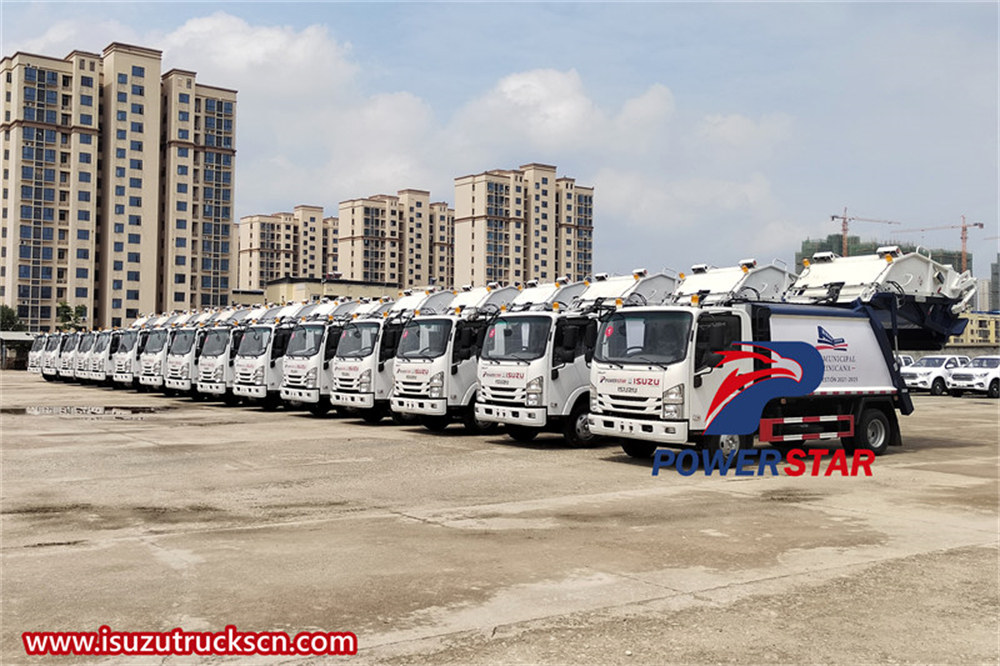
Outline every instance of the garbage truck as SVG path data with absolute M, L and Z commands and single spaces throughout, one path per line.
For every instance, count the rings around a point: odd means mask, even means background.
M 56 332 L 48 335 L 46 341 L 44 350 L 41 355 L 41 372 L 44 379 L 48 381 L 54 381 L 58 379 L 59 363 L 59 354 L 62 344 L 63 333 Z
M 416 310 L 430 309 L 435 311 L 447 305 L 454 297 L 453 291 L 419 290 L 406 290 L 386 309 L 362 315 L 356 312 L 344 326 L 336 354 L 332 363 L 332 378 L 330 400 L 332 406 L 359 413 L 366 422 L 377 423 L 390 413 L 389 401 L 393 386 L 393 370 L 396 351 L 404 326 Z
M 897 248 L 882 248 L 876 254 L 842 259 L 823 252 L 815 256 L 785 294 L 774 302 L 733 298 L 706 305 L 695 296 L 690 302 L 656 306 L 623 307 L 603 317 L 591 369 L 591 412 L 588 421 L 592 433 L 622 439 L 622 449 L 632 457 L 651 457 L 658 446 L 695 446 L 729 455 L 752 445 L 754 436 L 779 448 L 802 441 L 839 439 L 846 450 L 864 449 L 881 456 L 889 446 L 902 444 L 897 416 L 912 413 L 913 406 L 895 358 L 899 350 L 937 344 L 965 328 L 958 315 L 974 286 L 951 269 L 915 252 L 904 256 Z M 891 270 L 896 261 L 907 270 Z
M 321 304 L 307 316 L 301 316 L 292 331 L 287 348 L 280 394 L 282 400 L 291 404 L 304 404 L 314 415 L 321 416 L 330 411 L 331 364 L 336 354 L 344 324 L 354 312 L 366 313 L 389 308 L 389 303 L 380 299 L 333 301 Z
M 241 399 L 232 392 L 235 381 L 234 362 L 248 321 L 263 316 L 269 308 L 262 306 L 252 308 L 243 308 L 234 310 L 212 321 L 207 328 L 198 364 L 196 387 L 199 397 L 204 399 L 221 398 L 226 405 L 233 406 L 238 405 Z
M 280 404 L 280 390 L 283 374 L 284 355 L 297 315 L 307 306 L 301 303 L 292 303 L 279 308 L 272 308 L 259 319 L 251 322 L 244 332 L 234 362 L 234 395 L 252 401 L 259 401 L 266 410 L 275 410 Z
M 198 363 L 207 330 L 206 326 L 216 318 L 228 317 L 236 309 L 230 309 L 222 312 L 209 310 L 193 316 L 182 327 L 178 328 L 168 348 L 166 361 L 165 386 L 164 391 L 168 393 L 185 393 L 193 397 L 199 397 L 196 386 L 198 371 Z
M 170 316 L 150 330 L 144 349 L 140 355 L 139 390 L 163 389 L 165 385 L 165 373 L 167 353 L 178 327 L 182 325 L 192 316 L 188 313 L 177 313 Z
M 489 321 L 523 292 L 516 287 L 493 285 L 479 287 L 464 286 L 441 312 L 429 307 L 421 307 L 403 328 L 394 365 L 394 383 L 390 404 L 393 412 L 417 417 L 422 425 L 432 431 L 443 430 L 454 420 L 461 420 L 468 432 L 479 433 L 496 427 L 495 423 L 479 422 L 475 416 L 475 400 L 478 390 L 477 363 L 484 332 Z
M 146 316 L 138 319 L 127 329 L 122 334 L 118 349 L 114 356 L 114 373 L 112 377 L 114 388 L 138 388 L 138 378 L 141 373 L 140 358 L 151 328 L 157 323 L 166 320 L 166 316 Z
M 102 384 L 107 384 L 111 382 L 114 371 L 114 357 L 118 350 L 122 334 L 119 329 L 100 331 L 95 341 L 90 360 L 90 380 Z
M 650 274 L 644 269 L 638 269 L 630 275 L 614 276 L 602 273 L 585 282 L 585 288 L 566 304 L 558 300 L 530 305 L 522 310 L 503 313 L 488 326 L 478 365 L 479 391 L 476 404 L 476 416 L 483 421 L 504 424 L 508 435 L 518 441 L 529 441 L 545 430 L 561 432 L 568 443 L 579 445 L 593 441 L 587 419 L 589 405 L 590 367 L 598 317 L 606 308 L 614 308 L 619 302 L 658 303 L 672 296 L 678 277 L 664 273 Z

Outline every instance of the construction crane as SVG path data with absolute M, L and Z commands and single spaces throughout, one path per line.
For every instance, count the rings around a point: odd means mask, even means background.
M 849 222 L 857 221 L 873 223 L 878 223 L 896 225 L 900 225 L 903 223 L 895 221 L 878 219 L 873 219 L 847 215 L 847 208 L 845 207 L 842 215 L 831 215 L 831 221 L 841 221 L 842 225 L 842 250 L 841 255 L 845 257 L 848 256 L 848 240 Z
M 964 215 L 961 215 L 962 224 L 958 225 L 944 225 L 925 228 L 903 230 L 897 233 L 911 233 L 935 230 L 954 229 L 961 229 L 961 269 L 963 273 L 967 270 L 967 252 L 968 230 L 971 227 L 983 229 L 985 225 L 981 222 L 967 223 Z

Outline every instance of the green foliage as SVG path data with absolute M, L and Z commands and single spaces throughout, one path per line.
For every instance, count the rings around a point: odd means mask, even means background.
M 0 330 L 5 331 L 23 331 L 27 330 L 27 326 L 19 319 L 14 309 L 6 305 L 0 305 Z

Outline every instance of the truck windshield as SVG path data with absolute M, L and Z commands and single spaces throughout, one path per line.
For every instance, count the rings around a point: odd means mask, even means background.
M 272 331 L 270 327 L 259 326 L 249 328 L 244 335 L 238 351 L 238 355 L 257 357 L 266 353 L 268 349 Z
M 401 358 L 418 358 L 431 359 L 440 357 L 446 352 L 449 338 L 452 327 L 452 322 L 446 319 L 432 320 L 412 321 L 407 324 L 402 332 L 397 354 Z
M 101 333 L 97 338 L 94 347 L 94 352 L 103 352 L 108 346 L 110 339 L 110 333 Z
M 362 323 L 349 323 L 343 330 L 337 352 L 337 357 L 354 358 L 363 358 L 371 354 L 374 350 L 380 327 L 377 322 L 364 322 Z
M 168 338 L 169 331 L 165 329 L 158 329 L 153 331 L 149 334 L 145 348 L 143 353 L 157 353 L 164 349 Z
M 222 355 L 226 350 L 228 345 L 230 332 L 229 329 L 215 329 L 208 332 L 202 350 L 202 356 L 214 357 Z
M 619 312 L 614 314 L 603 324 L 595 351 L 595 357 L 598 361 L 625 364 L 649 364 L 664 365 L 681 361 L 686 355 L 692 317 L 688 312 L 648 312 Z
M 180 355 L 186 354 L 192 349 L 196 333 L 194 330 L 180 330 L 176 335 L 169 348 L 169 353 Z
M 48 339 L 45 347 L 46 351 L 54 351 L 58 349 L 61 341 L 61 337 L 55 335 Z
M 293 330 L 289 340 L 286 355 L 293 356 L 312 357 L 318 353 L 322 344 L 324 331 L 326 327 L 322 324 L 312 324 L 308 325 L 299 325 Z
M 42 350 L 45 345 L 45 336 L 38 335 L 34 340 L 30 351 L 37 351 Z
M 983 368 L 996 368 L 1000 367 L 1000 358 L 992 357 L 982 357 L 980 358 L 976 358 L 971 361 L 970 367 Z
M 85 334 L 80 342 L 78 349 L 81 352 L 85 352 L 90 351 L 93 345 L 94 339 L 94 334 Z
M 918 367 L 935 368 L 940 367 L 944 364 L 945 360 L 943 357 L 924 357 L 915 362 L 911 367 Z
M 121 352 L 129 352 L 132 350 L 138 335 L 138 331 L 126 331 L 122 336 L 118 351 Z
M 64 343 L 62 349 L 63 352 L 67 352 L 76 350 L 78 339 L 77 335 L 70 335 L 64 339 Z
M 487 330 L 483 346 L 481 357 L 488 360 L 532 360 L 542 357 L 545 353 L 552 319 L 545 316 L 523 316 L 523 317 L 498 318 Z

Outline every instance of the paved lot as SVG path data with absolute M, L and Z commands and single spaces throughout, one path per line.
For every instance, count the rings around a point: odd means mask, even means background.
M 19 633 L 26 630 L 94 630 L 103 623 L 122 630 L 217 630 L 230 623 L 247 630 L 350 630 L 360 637 L 359 663 L 756 663 L 847 662 L 998 663 L 998 401 L 918 396 L 916 414 L 903 419 L 904 445 L 877 460 L 872 478 L 681 476 L 669 469 L 657 477 L 612 446 L 568 450 L 553 435 L 522 446 L 501 436 L 467 437 L 457 425 L 438 436 L 413 427 L 218 406 L 131 392 L 45 382 L 21 371 L 0 373 L 2 420 L 2 661 L 6 664 L 69 660 L 24 657 Z M 38 411 L 37 407 L 128 407 L 118 415 Z M 253 663 L 320 663 L 284 657 Z M 155 659 L 155 663 L 190 663 L 190 658 Z

